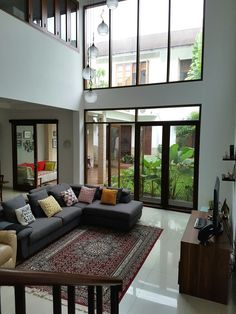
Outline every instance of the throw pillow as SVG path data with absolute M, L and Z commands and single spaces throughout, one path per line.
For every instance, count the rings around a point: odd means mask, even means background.
M 29 204 L 28 204 L 23 207 L 16 209 L 15 211 L 18 222 L 22 225 L 25 226 L 35 221 L 35 219 L 34 215 L 33 215 Z
M 48 190 L 48 194 L 53 196 L 62 208 L 63 206 L 64 208 L 65 204 L 62 194 L 61 196 L 61 192 L 62 192 L 69 189 L 70 187 L 70 185 L 66 183 L 62 183 L 58 184 L 54 186 L 53 186 Z
M 63 197 L 64 201 L 68 207 L 73 205 L 74 204 L 78 202 L 78 200 L 75 194 L 72 189 L 73 188 L 69 188 L 68 190 L 60 192 Z
M 53 196 L 48 196 L 48 197 L 42 200 L 37 201 L 45 213 L 48 218 L 52 217 L 54 215 L 62 210 L 62 209 L 58 203 Z
M 55 170 L 56 162 L 52 161 L 46 161 L 45 164 L 45 170 L 48 171 L 54 171 Z
M 107 186 L 108 187 L 103 187 L 106 189 L 112 190 L 116 190 L 117 192 L 117 196 L 116 203 L 119 203 L 120 201 L 121 196 L 122 194 L 123 188 L 119 188 Z
M 101 203 L 106 204 L 112 205 L 116 205 L 117 199 L 117 195 L 118 191 L 116 190 L 106 189 L 104 189 L 102 190 Z
M 45 161 L 38 161 L 38 171 L 43 171 L 45 167 Z
M 89 205 L 93 201 L 96 190 L 96 188 L 90 188 L 83 186 L 82 186 L 78 197 L 78 201 L 80 202 L 89 203 Z
M 45 217 L 45 213 L 44 212 L 40 206 L 38 202 L 40 200 L 47 198 L 48 196 L 47 190 L 45 188 L 40 190 L 39 190 L 33 193 L 27 195 L 28 199 L 29 199 L 29 203 L 31 207 L 31 209 L 35 217 Z
M 15 213 L 15 209 L 22 207 L 26 205 L 26 202 L 23 196 L 21 195 L 19 195 L 9 200 L 2 203 L 2 207 L 3 207 L 4 214 L 8 221 L 15 223 L 18 223 L 18 221 Z

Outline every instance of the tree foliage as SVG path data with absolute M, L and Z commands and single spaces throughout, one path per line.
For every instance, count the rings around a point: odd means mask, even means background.
M 201 78 L 202 60 L 202 33 L 198 33 L 198 34 L 195 41 L 192 52 L 192 62 L 190 66 L 190 68 L 187 75 L 186 80 L 194 80 L 199 79 Z

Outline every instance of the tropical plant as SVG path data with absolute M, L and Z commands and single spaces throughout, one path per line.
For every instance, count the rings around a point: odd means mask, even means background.
M 192 196 L 188 194 L 192 193 L 192 182 L 194 162 L 194 148 L 189 147 L 185 146 L 180 150 L 178 144 L 173 144 L 170 148 L 169 160 L 170 162 L 169 188 L 169 197 L 172 199 L 177 199 L 175 198 L 186 200 L 192 200 Z

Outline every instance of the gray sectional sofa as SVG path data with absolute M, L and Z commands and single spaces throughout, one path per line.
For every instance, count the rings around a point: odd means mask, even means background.
M 46 186 L 31 190 L 28 195 L 28 199 L 32 212 L 36 219 L 26 227 L 18 223 L 15 214 L 15 209 L 22 207 L 26 204 L 25 199 L 20 195 L 10 200 L 3 203 L 0 209 L 0 229 L 13 229 L 17 231 L 18 247 L 18 251 L 17 256 L 18 260 L 25 259 L 43 248 L 50 243 L 81 224 L 100 226 L 126 231 L 132 228 L 140 218 L 142 214 L 143 203 L 131 199 L 129 190 L 119 189 L 119 198 L 116 205 L 101 204 L 101 188 L 97 186 L 93 202 L 90 204 L 79 202 L 68 207 L 64 202 L 61 192 L 66 190 L 71 187 L 77 197 L 78 196 L 82 185 L 71 185 L 63 183 L 53 186 Z M 52 195 L 63 209 L 52 217 L 48 218 L 39 205 L 38 201 L 46 198 L 48 195 Z

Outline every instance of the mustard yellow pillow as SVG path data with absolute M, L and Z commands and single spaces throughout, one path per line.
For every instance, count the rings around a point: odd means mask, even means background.
M 53 196 L 50 196 L 46 198 L 41 200 L 38 200 L 38 202 L 40 206 L 43 210 L 47 217 L 51 217 L 62 210 L 62 209 L 59 204 Z
M 56 162 L 52 161 L 46 161 L 45 166 L 45 170 L 48 171 L 54 171 L 55 169 Z
M 116 205 L 117 193 L 118 191 L 116 190 L 104 189 L 102 190 L 101 203 L 106 204 L 112 205 Z

